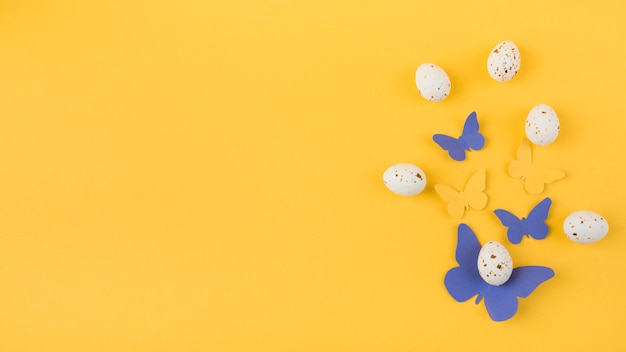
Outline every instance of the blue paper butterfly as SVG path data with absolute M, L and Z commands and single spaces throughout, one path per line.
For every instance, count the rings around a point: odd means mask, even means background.
M 435 134 L 432 139 L 442 148 L 448 152 L 451 158 L 457 161 L 463 161 L 466 157 L 466 151 L 470 151 L 470 149 L 479 150 L 484 146 L 485 140 L 484 136 L 478 132 L 479 128 L 476 112 L 472 112 L 467 118 L 465 122 L 462 134 L 458 139 L 442 134 Z
M 493 211 L 503 225 L 508 227 L 507 236 L 510 242 L 514 244 L 520 243 L 524 235 L 529 236 L 538 240 L 544 239 L 548 234 L 548 226 L 545 224 L 550 208 L 552 202 L 550 198 L 545 198 L 531 210 L 527 218 L 520 219 L 508 211 L 501 209 Z
M 539 266 L 526 266 L 514 268 L 511 276 L 508 281 L 499 286 L 490 285 L 482 279 L 478 271 L 477 261 L 481 246 L 474 232 L 465 224 L 460 224 L 458 228 L 458 241 L 456 251 L 456 260 L 459 266 L 449 270 L 445 276 L 444 283 L 451 296 L 458 302 L 464 302 L 477 294 L 476 305 L 480 302 L 483 297 L 488 314 L 493 321 L 502 321 L 510 319 L 516 313 L 518 306 L 518 297 L 525 298 L 540 284 L 554 276 L 554 272 L 551 268 Z

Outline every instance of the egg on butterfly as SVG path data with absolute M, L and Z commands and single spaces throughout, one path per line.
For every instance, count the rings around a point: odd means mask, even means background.
M 413 196 L 422 192 L 426 185 L 426 177 L 424 172 L 418 167 L 412 164 L 406 163 L 401 163 L 389 167 L 383 174 L 383 180 L 388 189 L 399 195 L 406 196 Z
M 508 281 L 513 271 L 512 259 L 508 251 L 503 245 L 496 241 L 489 241 L 483 245 L 478 255 L 478 259 L 477 263 L 478 267 L 478 271 L 482 279 L 489 284 L 495 286 L 499 286 Z
M 505 40 L 497 44 L 492 50 L 488 57 L 487 68 L 490 76 L 495 80 L 501 82 L 505 82 L 511 80 L 516 75 L 519 70 L 521 61 L 519 50 L 513 42 Z
M 424 63 L 417 68 L 415 76 L 415 80 L 418 91 L 426 100 L 434 102 L 442 101 L 449 95 L 451 87 L 450 79 L 444 70 L 438 66 L 430 63 Z
M 490 318 L 494 321 L 504 321 L 513 317 L 518 310 L 518 298 L 526 298 L 542 283 L 554 276 L 554 272 L 550 267 L 536 266 L 524 266 L 513 268 L 508 251 L 500 244 L 496 242 L 489 242 L 481 246 L 474 232 L 465 224 L 460 224 L 458 228 L 457 246 L 455 256 L 458 266 L 454 267 L 447 272 L 444 279 L 444 284 L 449 294 L 458 302 L 464 302 L 477 295 L 476 304 L 483 300 Z
M 545 104 L 538 104 L 531 109 L 527 116 L 525 123 L 525 129 L 527 137 L 534 145 L 545 146 L 554 142 L 558 136 L 560 129 L 560 124 L 559 119 L 555 111 L 549 106 Z
M 569 239 L 577 243 L 585 244 L 597 242 L 605 237 L 608 232 L 609 228 L 608 222 L 600 215 L 590 211 L 576 211 L 566 217 L 563 224 L 563 228 L 566 235 Z

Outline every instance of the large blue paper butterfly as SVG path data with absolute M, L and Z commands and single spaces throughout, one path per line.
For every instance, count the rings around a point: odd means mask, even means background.
M 458 241 L 456 251 L 456 260 L 459 266 L 449 270 L 445 276 L 444 283 L 451 296 L 458 302 L 464 302 L 477 294 L 476 305 L 480 302 L 483 297 L 488 314 L 493 321 L 502 321 L 510 319 L 516 313 L 518 306 L 518 297 L 525 298 L 540 284 L 554 276 L 554 272 L 551 268 L 539 266 L 526 266 L 514 268 L 511 276 L 508 281 L 499 286 L 490 285 L 482 279 L 478 271 L 477 261 L 481 246 L 474 232 L 465 224 L 460 224 L 458 228 Z
M 514 244 L 520 243 L 524 235 L 529 236 L 538 240 L 544 239 L 548 234 L 548 226 L 545 224 L 550 208 L 552 202 L 550 198 L 545 198 L 531 210 L 527 218 L 520 219 L 516 216 L 506 210 L 500 209 L 495 210 L 494 212 L 504 226 L 508 227 L 507 236 L 510 242 Z
M 475 150 L 479 150 L 484 146 L 485 140 L 484 136 L 478 132 L 479 128 L 476 112 L 472 112 L 467 118 L 465 122 L 462 134 L 458 139 L 442 134 L 435 134 L 432 139 L 442 148 L 448 152 L 451 158 L 457 161 L 463 161 L 466 157 L 466 151 Z

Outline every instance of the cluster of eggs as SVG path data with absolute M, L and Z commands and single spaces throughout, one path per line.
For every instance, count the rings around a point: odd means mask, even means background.
M 571 240 L 578 243 L 594 243 L 605 237 L 608 232 L 608 223 L 601 215 L 588 211 L 576 211 L 565 218 L 563 225 L 563 229 L 567 237 Z M 526 118 L 525 125 L 525 131 L 528 138 L 534 145 L 545 146 L 555 141 L 560 131 L 560 124 L 556 111 L 546 104 L 538 104 L 531 109 Z M 511 257 L 503 245 L 493 240 L 484 245 L 479 256 L 479 271 L 484 280 L 493 285 L 500 285 L 507 281 L 512 271 Z M 426 185 L 426 175 L 419 167 L 406 163 L 391 166 L 383 173 L 383 180 L 385 184 L 392 192 L 404 196 L 414 196 L 423 191 Z M 495 81 L 504 82 L 511 80 L 519 72 L 521 61 L 520 52 L 515 44 L 510 41 L 502 41 L 493 48 L 488 57 L 487 68 L 489 74 Z M 416 85 L 420 95 L 429 101 L 438 102 L 449 96 L 451 88 L 451 82 L 446 72 L 437 65 L 430 63 L 424 63 L 417 68 L 415 78 Z
M 496 241 L 489 241 L 482 246 L 478 256 L 477 265 L 479 274 L 484 281 L 493 286 L 499 286 L 507 282 L 513 273 L 513 269 L 512 258 L 505 246 Z M 563 229 L 567 237 L 574 242 L 584 244 L 596 242 L 604 238 L 608 231 L 608 223 L 604 218 L 597 214 L 590 211 L 576 211 L 568 216 L 564 221 L 563 225 Z
M 531 142 L 537 145 L 544 146 L 554 142 L 560 131 L 559 119 L 555 111 L 549 106 L 545 104 L 538 104 L 531 109 L 527 116 L 525 125 L 526 135 Z M 509 81 L 518 73 L 521 62 L 521 57 L 517 47 L 512 41 L 502 41 L 493 48 L 488 57 L 487 68 L 489 75 L 495 80 L 501 82 Z M 424 99 L 434 102 L 442 101 L 450 94 L 451 86 L 450 80 L 446 72 L 440 67 L 431 63 L 423 63 L 416 71 L 415 80 L 418 91 Z
M 496 241 L 489 241 L 482 246 L 478 256 L 477 265 L 479 274 L 484 281 L 493 286 L 499 286 L 507 282 L 511 276 L 513 271 L 512 257 L 504 246 L 500 243 Z M 589 211 L 578 211 L 569 215 L 565 220 L 563 224 L 563 228 L 566 235 L 572 241 L 583 244 L 596 242 L 604 238 L 608 231 L 608 223 L 604 218 L 597 214 Z

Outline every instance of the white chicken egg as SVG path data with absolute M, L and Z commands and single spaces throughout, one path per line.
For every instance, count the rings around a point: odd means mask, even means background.
M 420 94 L 428 101 L 437 102 L 443 100 L 449 95 L 451 87 L 450 79 L 449 78 L 445 71 L 438 66 L 430 63 L 424 63 L 417 68 L 415 78 L 417 88 Z
M 576 211 L 565 218 L 563 225 L 564 232 L 569 239 L 575 242 L 584 244 L 593 243 L 598 241 L 605 237 L 608 232 L 609 228 L 608 222 L 600 215 L 590 211 Z
M 527 137 L 532 143 L 540 146 L 544 146 L 552 143 L 557 138 L 560 131 L 560 124 L 559 119 L 555 111 L 549 106 L 545 104 L 538 104 L 529 111 L 525 123 L 525 129 Z
M 505 82 L 511 80 L 516 75 L 519 70 L 521 62 L 521 57 L 518 49 L 514 43 L 510 41 L 502 41 L 494 47 L 488 57 L 487 68 L 490 76 L 495 80 L 501 82 Z
M 513 271 L 512 259 L 508 251 L 503 245 L 496 241 L 489 241 L 483 245 L 479 253 L 478 258 L 477 265 L 479 273 L 483 280 L 489 284 L 495 286 L 499 286 L 508 281 Z
M 426 185 L 426 177 L 424 172 L 418 167 L 412 164 L 402 163 L 390 167 L 383 173 L 383 180 L 388 189 L 389 189 L 394 193 L 404 196 L 413 196 L 422 192 Z

